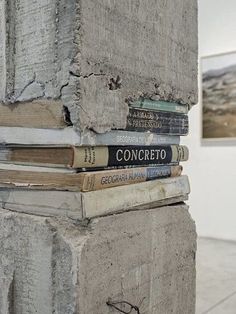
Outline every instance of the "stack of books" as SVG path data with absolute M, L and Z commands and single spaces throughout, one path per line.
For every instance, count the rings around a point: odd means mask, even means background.
M 1 145 L 0 150 L 0 192 L 1 206 L 8 209 L 19 210 L 25 212 L 33 212 L 44 215 L 64 215 L 78 219 L 84 219 L 118 212 L 125 209 L 129 210 L 175 203 L 185 200 L 189 192 L 189 185 L 187 177 L 181 175 L 182 169 L 180 162 L 188 160 L 188 147 L 180 145 L 180 136 L 188 134 L 188 108 L 184 105 L 168 102 L 142 99 L 129 104 L 129 113 L 127 119 L 127 126 L 125 130 L 113 130 L 105 134 L 85 133 L 79 135 L 73 129 L 57 132 L 67 132 L 67 137 L 70 141 L 57 140 L 44 142 L 36 137 L 34 143 L 30 144 L 18 139 L 14 143 L 10 141 Z

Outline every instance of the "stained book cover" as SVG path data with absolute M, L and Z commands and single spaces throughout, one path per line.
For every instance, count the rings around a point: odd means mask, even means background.
M 147 131 L 156 133 L 160 134 L 179 135 L 187 135 L 189 128 L 188 116 L 183 114 L 176 113 L 170 112 L 160 112 L 148 110 L 130 108 L 129 113 L 127 118 L 127 122 L 126 131 L 138 131 L 143 132 Z
M 85 192 L 97 190 L 143 182 L 163 178 L 180 176 L 182 171 L 182 166 L 168 166 L 146 167 L 138 167 L 130 169 L 117 169 L 101 171 L 81 172 L 77 173 L 69 170 L 61 172 L 60 169 L 52 171 L 53 168 L 45 168 L 47 171 L 42 171 L 41 167 L 32 167 L 16 166 L 12 168 L 10 164 L 8 169 L 5 167 L 0 168 L 0 185 L 8 187 L 15 187 L 29 189 L 54 190 L 78 191 Z

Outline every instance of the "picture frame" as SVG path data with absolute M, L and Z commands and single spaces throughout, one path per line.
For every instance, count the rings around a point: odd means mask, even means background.
M 201 80 L 200 97 L 202 110 L 201 121 L 202 136 L 201 137 L 203 141 L 231 141 L 236 139 L 236 51 L 232 51 L 230 52 L 222 53 L 203 57 L 200 59 L 201 67 Z

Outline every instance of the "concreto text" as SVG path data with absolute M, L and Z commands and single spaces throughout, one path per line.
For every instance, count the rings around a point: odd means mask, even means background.
M 144 161 L 155 161 L 160 159 L 162 160 L 166 159 L 167 155 L 167 153 L 165 149 L 140 149 L 118 149 L 116 153 L 116 160 L 120 162 L 123 161 L 127 161 L 125 162 L 132 161 L 137 161 L 135 160 Z

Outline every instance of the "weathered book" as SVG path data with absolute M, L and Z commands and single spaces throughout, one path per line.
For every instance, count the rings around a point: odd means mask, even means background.
M 0 187 L 0 205 L 6 209 L 27 213 L 50 216 L 49 215 L 65 216 L 76 219 L 83 219 L 112 214 L 123 211 L 147 208 L 153 208 L 181 201 L 186 200 L 190 191 L 189 181 L 186 175 L 178 177 L 154 180 L 146 182 L 111 188 L 95 191 L 85 193 L 81 192 L 63 191 L 57 191 L 53 190 L 49 191 L 36 190 L 17 188 L 12 188 Z
M 32 128 L 32 129 L 17 127 L 0 127 L 0 143 L 12 144 L 35 145 L 37 144 L 42 145 L 61 145 L 65 144 L 78 146 L 83 145 L 112 145 L 116 146 L 127 145 L 163 145 L 180 144 L 180 136 L 175 136 L 161 135 L 148 132 L 132 132 L 115 130 L 102 134 L 98 134 L 87 130 L 81 133 L 77 131 L 72 127 L 68 127 L 63 129 L 42 129 Z
M 76 168 L 85 168 L 106 167 L 119 166 L 138 165 L 161 164 L 170 164 L 182 161 L 186 161 L 188 158 L 188 148 L 185 146 L 176 145 L 162 146 L 82 146 L 78 147 L 72 146 L 64 147 L 42 146 L 3 146 L 0 147 L 0 161 L 3 162 L 23 164 Z
M 48 172 L 44 171 L 42 173 L 40 167 L 34 170 L 34 167 L 28 167 L 20 166 L 14 170 L 10 170 L 0 165 L 0 184 L 9 187 L 19 187 L 29 189 L 43 189 L 77 191 L 88 192 L 102 189 L 131 184 L 153 180 L 158 178 L 162 178 L 180 176 L 182 171 L 182 166 L 170 166 L 146 167 L 127 169 L 97 171 L 74 173 L 69 171 L 59 172 L 51 171 L 49 167 Z
M 142 99 L 132 102 L 128 103 L 131 107 L 145 109 L 157 111 L 173 112 L 176 113 L 187 114 L 188 112 L 188 106 L 173 102 L 162 101 L 160 100 L 157 101 L 149 99 Z
M 127 122 L 126 131 L 139 131 L 143 132 L 148 131 L 160 134 L 181 135 L 187 135 L 189 127 L 188 117 L 187 115 L 169 112 L 160 112 L 148 110 L 130 108 L 129 113 L 127 118 Z

